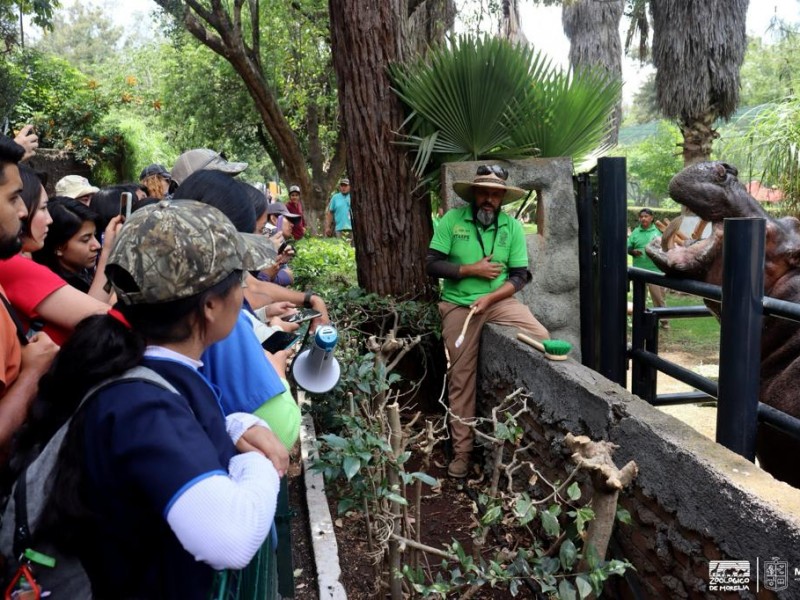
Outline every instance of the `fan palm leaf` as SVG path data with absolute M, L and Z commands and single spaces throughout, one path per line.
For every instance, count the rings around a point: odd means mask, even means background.
M 577 163 L 593 154 L 607 150 L 611 146 L 604 141 L 613 124 L 609 118 L 621 93 L 621 82 L 597 70 L 580 69 L 566 73 L 557 73 L 541 83 L 534 83 L 508 114 L 507 127 L 510 132 L 513 144 L 517 146 L 533 145 L 539 148 L 542 156 L 571 156 Z
M 420 131 L 426 131 L 418 139 L 427 139 L 431 133 L 430 128 L 438 132 L 435 142 L 437 153 L 460 154 L 473 160 L 491 153 L 497 148 L 509 146 L 509 133 L 504 125 L 504 114 L 512 99 L 521 94 L 532 76 L 550 69 L 548 62 L 530 48 L 513 45 L 498 39 L 490 38 L 475 40 L 464 35 L 453 40 L 451 47 L 443 47 L 429 53 L 426 57 L 408 65 L 393 65 L 390 71 L 398 95 L 412 111 L 406 123 L 411 136 Z
M 490 37 L 475 39 L 465 35 L 451 40 L 450 45 L 437 48 L 415 62 L 391 65 L 390 72 L 395 91 L 410 110 L 398 142 L 416 151 L 414 169 L 420 177 L 427 172 L 428 178 L 445 161 L 524 158 L 541 154 L 545 156 L 571 156 L 577 160 L 598 149 L 609 127 L 609 119 L 621 90 L 621 84 L 587 70 L 565 75 L 533 48 Z

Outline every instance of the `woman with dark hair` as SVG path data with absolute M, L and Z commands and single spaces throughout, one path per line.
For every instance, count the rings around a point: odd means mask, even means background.
M 269 262 L 261 240 L 241 237 L 220 212 L 195 202 L 178 201 L 145 207 L 133 214 L 121 231 L 108 262 L 108 278 L 122 302 L 107 315 L 92 317 L 80 324 L 42 381 L 27 441 L 43 443 L 72 415 L 49 485 L 41 520 L 32 525 L 34 549 L 38 538 L 55 544 L 62 553 L 79 557 L 97 598 L 173 598 L 205 600 L 210 597 L 215 570 L 244 568 L 264 542 L 273 523 L 280 473 L 257 448 L 266 429 L 260 419 L 248 414 L 221 415 L 217 393 L 197 370 L 206 347 L 229 335 L 242 303 L 242 273 Z M 7 547 L 9 533 L 4 531 L 3 547 Z M 143 378 L 141 367 L 151 375 Z
M 252 412 L 265 419 L 284 448 L 276 448 L 277 456 L 287 455 L 299 436 L 300 410 L 289 390 L 285 373 L 287 352 L 273 354 L 264 352 L 261 344 L 271 333 L 254 315 L 246 300 L 234 328 L 229 336 L 208 348 L 203 356 L 203 372 L 222 392 L 222 407 L 225 413 L 239 411 Z M 255 212 L 250 197 L 250 186 L 218 171 L 198 171 L 191 174 L 176 190 L 174 198 L 190 198 L 220 209 L 242 233 L 253 234 L 255 227 Z M 274 308 L 276 313 L 271 322 L 275 329 L 296 330 L 299 326 L 281 320 L 278 314 L 295 312 L 291 304 L 279 303 Z M 269 245 L 268 238 L 259 235 Z
M 203 202 L 219 209 L 229 218 L 239 232 L 253 233 L 256 229 L 256 216 L 254 207 L 249 198 L 248 184 L 237 180 L 224 172 L 213 170 L 200 170 L 192 173 L 177 187 L 172 197 L 176 199 L 199 199 Z
M 266 196 L 256 187 L 251 184 L 248 187 L 248 196 L 252 202 L 256 218 L 256 222 L 255 233 L 262 233 L 268 217 L 267 212 L 267 208 L 268 204 Z
M 98 231 L 104 231 L 110 221 L 121 214 L 121 195 L 125 192 L 131 193 L 133 201 L 140 200 L 148 196 L 146 191 L 142 189 L 142 186 L 134 183 L 123 183 L 104 187 L 93 195 L 91 205 L 91 210 L 95 212 L 98 217 L 96 223 Z
M 89 315 L 107 313 L 109 305 L 87 295 L 68 285 L 66 281 L 48 268 L 31 260 L 31 253 L 43 249 L 52 221 L 48 208 L 48 198 L 37 173 L 25 165 L 19 165 L 19 171 L 23 184 L 22 199 L 28 209 L 29 216 L 23 227 L 22 252 L 8 260 L 0 261 L 0 284 L 5 290 L 9 301 L 15 309 L 26 332 L 42 329 L 59 345 L 63 344 L 77 324 Z
M 106 278 L 104 272 L 107 257 L 117 229 L 122 225 L 118 216 L 110 221 L 104 236 L 108 242 L 102 248 L 96 236 L 98 215 L 90 208 L 72 198 L 56 197 L 50 201 L 48 208 L 53 221 L 50 227 L 42 249 L 33 253 L 33 260 L 46 266 L 75 288 L 104 302 L 110 302 L 110 294 L 105 291 Z

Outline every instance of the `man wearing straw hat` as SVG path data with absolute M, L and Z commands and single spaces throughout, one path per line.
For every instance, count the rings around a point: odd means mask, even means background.
M 449 395 L 453 456 L 448 466 L 448 473 L 451 477 L 464 478 L 469 470 L 474 434 L 468 423 L 475 417 L 476 372 L 481 330 L 486 322 L 515 327 L 539 340 L 548 339 L 550 335 L 528 308 L 513 297 L 531 278 L 524 232 L 521 224 L 500 209 L 501 205 L 521 198 L 526 191 L 507 184 L 508 171 L 497 165 L 481 165 L 472 182 L 455 182 L 452 190 L 468 204 L 448 211 L 442 218 L 433 236 L 426 259 L 426 270 L 429 275 L 443 279 L 442 300 L 438 305 L 442 318 L 442 332 L 450 362 Z

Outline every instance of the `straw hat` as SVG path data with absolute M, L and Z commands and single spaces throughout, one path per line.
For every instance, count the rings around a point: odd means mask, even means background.
M 461 198 L 469 202 L 474 202 L 474 190 L 477 188 L 498 189 L 505 190 L 505 195 L 501 204 L 506 204 L 522 198 L 527 192 L 520 188 L 509 186 L 504 179 L 497 175 L 494 169 L 505 171 L 496 167 L 479 167 L 478 172 L 488 171 L 488 173 L 477 175 L 471 182 L 461 181 L 454 182 L 453 187 L 454 192 Z

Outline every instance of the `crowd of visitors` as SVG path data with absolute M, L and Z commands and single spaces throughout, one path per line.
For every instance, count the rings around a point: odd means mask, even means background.
M 212 150 L 196 149 L 180 155 L 171 171 L 155 162 L 141 170 L 139 181 L 98 188 L 84 177 L 70 174 L 55 183 L 56 194 L 48 198 L 42 176 L 23 163 L 37 148 L 36 135 L 26 127 L 14 141 L 0 136 L 0 346 L 0 478 L 3 500 L 13 495 L 25 470 L 47 445 L 61 444 L 44 487 L 43 511 L 27 539 L 54 544 L 62 555 L 79 558 L 96 598 L 208 598 L 216 570 L 244 568 L 267 539 L 272 526 L 279 485 L 300 430 L 300 413 L 285 374 L 291 350 L 265 351 L 269 337 L 300 327 L 287 319 L 301 307 L 314 308 L 320 315 L 309 323 L 312 330 L 329 319 L 324 300 L 310 290 L 292 290 L 292 242 L 306 234 L 299 186 L 290 187 L 290 209 L 237 177 L 248 164 L 230 162 Z M 12 518 L 0 528 L 0 553 L 13 555 L 19 533 Z
M 143 167 L 138 181 L 99 188 L 80 175 L 67 175 L 55 183 L 56 195 L 48 197 L 42 177 L 22 162 L 37 150 L 36 135 L 26 127 L 14 141 L 0 136 L 0 328 L 0 492 L 19 506 L 19 486 L 27 481 L 26 470 L 54 446 L 35 528 L 21 529 L 7 513 L 0 529 L 0 553 L 17 555 L 22 532 L 34 548 L 43 540 L 80 563 L 96 598 L 209 598 L 216 570 L 244 568 L 266 541 L 272 527 L 279 485 L 300 430 L 300 412 L 286 377 L 290 350 L 271 347 L 270 341 L 299 329 L 289 318 L 301 306 L 317 311 L 310 330 L 328 321 L 326 302 L 312 291 L 292 289 L 294 242 L 303 238 L 307 225 L 299 185 L 289 185 L 287 204 L 239 177 L 249 166 L 208 149 L 193 149 L 179 156 L 171 170 L 157 162 Z M 522 225 L 499 208 L 525 193 L 507 182 L 508 172 L 495 165 L 479 167 L 474 179 L 453 185 L 467 205 L 439 215 L 426 261 L 428 274 L 442 279 L 442 333 L 450 361 L 449 386 L 453 456 L 447 468 L 452 477 L 465 477 L 470 469 L 473 435 L 468 422 L 475 416 L 475 378 L 481 327 L 488 322 L 514 326 L 544 340 L 549 332 L 514 295 L 531 279 Z M 352 240 L 350 180 L 344 177 L 326 207 L 324 234 Z

